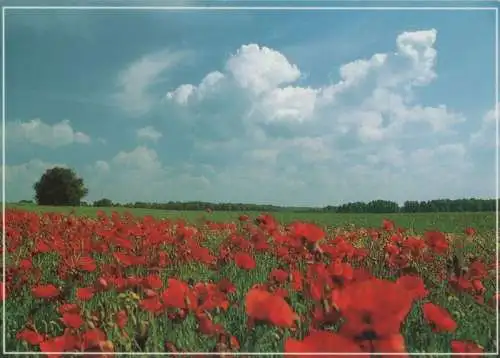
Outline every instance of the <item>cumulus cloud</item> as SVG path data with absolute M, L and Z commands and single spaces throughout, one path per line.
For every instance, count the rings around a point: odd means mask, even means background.
M 191 172 L 194 168 L 172 168 L 164 165 L 155 150 L 142 145 L 128 151 L 120 151 L 109 160 L 98 160 L 92 165 L 87 167 L 84 172 L 89 190 L 89 199 L 95 200 L 103 196 L 109 197 L 116 201 L 124 202 L 143 201 L 196 200 L 201 197 L 208 200 L 207 195 L 210 182 L 205 176 Z M 186 193 L 185 188 L 189 188 L 190 192 Z
M 471 134 L 470 139 L 471 144 L 476 146 L 487 147 L 495 147 L 497 142 L 496 133 L 496 129 L 497 111 L 500 113 L 500 103 L 497 103 L 495 107 L 487 112 L 483 117 L 481 123 L 479 130 Z
M 137 130 L 137 137 L 140 139 L 145 140 L 149 140 L 155 142 L 156 142 L 162 137 L 162 133 L 155 129 L 155 128 L 151 126 L 147 126 Z
M 261 47 L 256 44 L 242 45 L 233 56 L 230 57 L 226 64 L 226 68 L 232 75 L 235 81 L 243 88 L 247 89 L 256 94 L 260 94 L 273 89 L 280 85 L 294 82 L 299 78 L 301 73 L 297 66 L 290 63 L 284 55 L 277 51 L 264 46 Z
M 113 158 L 112 162 L 126 168 L 144 170 L 148 172 L 153 172 L 161 169 L 161 165 L 159 161 L 157 152 L 144 146 L 140 146 L 131 151 L 132 152 L 121 151 Z
M 33 159 L 25 163 L 10 165 L 6 165 L 5 167 L 5 180 L 6 202 L 12 202 L 22 200 L 29 200 L 33 199 L 35 193 L 33 187 L 34 183 L 38 181 L 45 171 L 56 166 L 61 167 L 67 167 L 67 165 L 63 163 L 52 163 L 43 161 L 39 159 Z
M 218 71 L 214 71 L 206 75 L 204 79 L 200 82 L 201 83 L 197 86 L 190 84 L 183 84 L 173 91 L 166 93 L 166 100 L 172 100 L 176 102 L 181 105 L 186 105 L 190 98 L 195 98 L 199 100 L 203 99 L 204 97 L 209 91 L 214 90 L 214 87 L 218 85 L 225 77 L 222 73 Z
M 6 138 L 8 141 L 27 142 L 43 146 L 54 148 L 65 146 L 75 143 L 84 144 L 90 143 L 91 139 L 87 134 L 77 131 L 73 129 L 69 120 L 64 120 L 58 123 L 52 125 L 45 123 L 40 119 L 36 118 L 26 122 L 6 122 Z
M 240 118 L 253 123 L 289 125 L 309 123 L 310 128 L 324 128 L 342 135 L 353 131 L 362 142 L 378 141 L 399 136 L 409 127 L 420 126 L 420 131 L 445 132 L 455 125 L 466 120 L 463 116 L 450 110 L 444 105 L 429 107 L 415 102 L 414 87 L 427 85 L 437 77 L 434 68 L 438 51 L 434 48 L 438 32 L 434 29 L 421 31 L 405 32 L 396 37 L 396 52 L 376 53 L 368 59 L 357 59 L 340 67 L 338 82 L 317 87 L 301 86 L 296 83 L 303 74 L 293 62 L 277 50 L 255 44 L 243 45 L 228 59 L 224 67 L 225 73 L 215 71 L 207 75 L 198 86 L 185 84 L 167 93 L 166 98 L 185 107 L 192 103 L 197 109 L 209 93 L 222 98 L 230 91 L 234 93 L 237 87 L 248 100 L 234 104 L 227 103 L 227 108 L 219 111 L 229 111 L 231 107 L 243 103 L 249 105 L 238 109 Z
M 198 138 L 198 149 L 203 151 L 205 158 L 224 158 L 224 164 L 212 182 L 213 195 L 226 196 L 222 183 L 232 179 L 231 187 L 236 191 L 240 188 L 239 200 L 328 203 L 349 200 L 370 200 L 377 196 L 401 201 L 408 198 L 423 199 L 422 193 L 427 190 L 426 198 L 437 196 L 460 196 L 474 172 L 474 166 L 461 139 L 457 137 L 456 126 L 467 119 L 444 103 L 431 106 L 419 102 L 417 88 L 427 86 L 436 79 L 437 33 L 435 29 L 401 33 L 396 37 L 394 51 L 377 52 L 364 59 L 356 59 L 338 67 L 338 81 L 312 86 L 303 85 L 304 74 L 294 62 L 276 49 L 256 44 L 243 45 L 228 58 L 220 73 L 218 82 L 210 87 L 203 78 L 198 86 L 185 84 L 167 93 L 166 100 L 183 111 L 185 118 L 201 118 L 195 124 L 201 134 L 234 125 L 233 137 L 211 142 L 207 137 Z M 215 98 L 223 99 L 233 96 L 218 108 L 217 117 L 205 111 L 202 118 L 196 114 L 210 106 Z M 323 194 L 311 194 L 311 188 L 323 188 Z M 203 82 L 203 96 L 195 94 Z M 238 101 L 232 100 L 236 95 L 246 100 Z M 230 120 L 219 120 L 225 113 Z M 236 127 L 234 123 L 243 123 L 243 127 Z M 262 186 L 273 188 L 267 192 Z
M 426 85 L 436 77 L 434 70 L 437 52 L 433 46 L 436 41 L 437 32 L 434 28 L 430 30 L 426 31 L 405 32 L 399 35 L 396 41 L 398 50 L 396 55 L 400 55 L 411 63 L 412 73 L 406 72 L 406 80 L 409 80 L 412 85 Z
M 268 122 L 283 121 L 289 121 L 291 120 L 301 122 L 311 118 L 314 112 L 317 94 L 317 90 L 311 88 L 307 88 L 287 86 L 283 88 L 276 88 L 269 92 L 254 109 L 256 109 L 263 115 L 263 120 Z

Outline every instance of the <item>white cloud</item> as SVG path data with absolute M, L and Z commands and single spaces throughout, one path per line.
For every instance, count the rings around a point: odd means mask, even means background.
M 195 92 L 196 88 L 196 87 L 190 84 L 184 84 L 180 86 L 175 90 L 167 93 L 166 98 L 175 100 L 179 104 L 183 105 L 187 104 L 189 97 Z
M 331 159 L 335 154 L 329 146 L 329 144 L 323 137 L 296 137 L 289 139 L 264 139 L 260 142 L 259 147 L 250 149 L 243 154 L 244 157 L 250 160 L 263 165 L 276 165 L 281 156 L 288 156 L 292 158 L 294 162 L 307 163 L 317 163 Z M 228 142 L 225 149 L 231 151 L 237 149 L 238 142 Z M 220 147 L 213 147 L 208 149 L 219 151 Z
M 157 130 L 151 126 L 147 126 L 137 130 L 137 137 L 140 139 L 146 140 L 150 140 L 154 142 L 156 142 L 162 137 L 162 133 Z
M 213 91 L 215 86 L 222 81 L 225 77 L 222 73 L 218 71 L 214 71 L 205 76 L 205 77 L 198 86 L 196 86 L 189 84 L 183 84 L 173 91 L 166 93 L 166 100 L 173 100 L 181 105 L 186 105 L 191 97 L 195 97 L 199 100 L 203 99 L 208 92 Z
M 159 161 L 157 153 L 152 149 L 150 149 L 144 146 L 139 146 L 130 152 L 120 151 L 112 160 L 112 162 L 126 168 L 133 169 L 137 169 L 144 170 L 148 172 L 156 171 L 161 169 L 161 164 Z
M 286 149 L 288 150 L 295 151 L 295 150 L 299 152 L 302 159 L 305 163 L 315 162 L 319 162 L 327 160 L 331 158 L 334 154 L 331 147 L 329 147 L 329 143 L 322 137 L 300 137 L 290 140 Z
M 436 44 L 437 30 L 430 30 L 401 33 L 396 40 L 396 52 L 376 53 L 368 59 L 358 59 L 341 66 L 339 71 L 340 79 L 337 83 L 320 86 L 315 88 L 299 86 L 294 84 L 301 76 L 301 70 L 282 54 L 276 50 L 255 44 L 243 45 L 228 59 L 224 68 L 229 75 L 217 72 L 216 81 L 206 81 L 210 74 L 197 86 L 185 84 L 167 93 L 167 98 L 187 107 L 191 100 L 196 98 L 198 105 L 194 110 L 198 111 L 208 93 L 221 99 L 238 92 L 234 88 L 240 88 L 242 96 L 247 96 L 248 101 L 227 101 L 226 107 L 219 110 L 233 114 L 239 110 L 239 117 L 248 122 L 270 124 L 291 125 L 308 123 L 310 129 L 321 127 L 342 136 L 350 132 L 356 133 L 359 140 L 365 143 L 393 139 L 403 135 L 417 134 L 430 130 L 436 133 L 448 133 L 453 126 L 465 120 L 463 116 L 450 110 L 444 104 L 432 107 L 416 103 L 413 87 L 427 85 L 437 76 L 434 67 L 437 57 Z M 226 86 L 219 86 L 222 79 L 233 84 Z M 196 95 L 202 88 L 204 95 Z M 243 104 L 250 106 L 237 108 Z
M 454 143 L 452 144 L 445 144 L 439 145 L 436 149 L 437 154 L 445 156 L 451 156 L 454 158 L 463 158 L 466 154 L 467 152 L 465 146 L 461 143 Z
M 338 83 L 321 88 L 321 100 L 328 103 L 335 103 L 336 99 L 336 96 L 358 85 L 370 75 L 371 73 L 376 72 L 386 63 L 387 58 L 387 54 L 374 54 L 369 60 L 359 59 L 343 65 L 340 68 L 339 72 L 340 76 L 340 80 Z
M 401 149 L 393 145 L 388 145 L 381 148 L 378 153 L 373 154 L 369 154 L 366 158 L 369 164 L 375 165 L 380 164 L 392 166 L 397 167 L 403 167 L 406 161 L 404 153 Z
M 405 32 L 399 35 L 396 41 L 398 50 L 397 55 L 401 55 L 411 61 L 411 66 L 413 71 L 406 73 L 405 79 L 409 79 L 412 85 L 425 85 L 432 81 L 436 76 L 434 69 L 437 53 L 437 52 L 433 46 L 436 42 L 437 32 L 435 29 L 425 31 Z
M 377 196 L 396 200 L 430 198 L 434 196 L 460 196 L 470 179 L 476 175 L 472 161 L 455 128 L 467 119 L 443 103 L 431 106 L 419 102 L 416 88 L 428 86 L 438 76 L 435 66 L 437 58 L 437 30 L 431 30 L 405 32 L 396 37 L 394 51 L 378 52 L 363 59 L 356 59 L 339 67 L 337 81 L 311 87 L 298 82 L 304 76 L 300 69 L 276 49 L 272 49 L 253 44 L 241 46 L 226 62 L 220 82 L 213 86 L 204 86 L 204 96 L 195 96 L 197 86 L 189 85 L 172 90 L 167 97 L 182 105 L 183 118 L 193 118 L 200 137 L 195 147 L 205 155 L 225 164 L 218 169 L 219 175 L 212 179 L 213 194 L 229 199 L 224 191 L 225 178 L 232 181 L 232 193 L 241 192 L 238 200 L 329 203 L 347 200 L 370 200 Z M 209 134 L 229 131 L 233 135 L 210 141 Z M 221 99 L 215 115 L 204 109 L 213 109 L 213 98 Z M 270 187 L 269 191 L 262 190 L 262 186 Z M 321 193 L 310 188 L 322 188 Z M 197 114 L 203 112 L 203 121 Z M 460 180 L 451 177 L 461 175 Z M 209 93 L 211 100 L 205 101 Z
M 95 169 L 99 172 L 109 172 L 110 168 L 109 164 L 105 161 L 101 160 L 97 160 L 95 164 Z
M 64 120 L 53 125 L 47 124 L 37 118 L 26 122 L 6 122 L 6 139 L 14 141 L 26 141 L 30 143 L 53 148 L 69 145 L 74 143 L 87 144 L 91 141 L 89 136 L 84 133 L 76 131 L 73 129 L 69 120 Z
M 261 47 L 256 44 L 242 45 L 236 53 L 230 57 L 226 64 L 226 69 L 231 73 L 235 80 L 242 88 L 246 88 L 257 95 L 275 88 L 280 85 L 295 82 L 300 76 L 300 71 L 296 65 L 290 63 L 284 55 L 279 52 L 264 46 Z
M 260 113 L 262 113 L 263 120 L 271 122 L 276 121 L 296 121 L 301 122 L 310 119 L 313 115 L 315 106 L 317 90 L 306 88 L 288 86 L 284 88 L 275 88 L 267 94 L 257 106 Z
M 185 52 L 173 52 L 168 50 L 165 50 L 146 55 L 131 64 L 118 75 L 117 83 L 119 90 L 114 96 L 116 103 L 131 114 L 136 115 L 141 115 L 149 111 L 151 107 L 156 103 L 155 99 L 149 92 L 150 88 L 159 78 L 165 71 L 178 64 L 188 54 Z
M 495 107 L 497 107 L 490 110 L 483 116 L 479 130 L 471 134 L 470 139 L 471 144 L 478 146 L 487 147 L 495 147 L 497 142 L 496 133 L 496 111 L 500 111 L 500 103 L 497 103 Z
M 139 146 L 130 151 L 121 151 L 108 161 L 100 160 L 94 163 L 94 165 L 86 168 L 85 175 L 89 190 L 89 199 L 94 200 L 105 196 L 121 202 L 146 201 L 150 202 L 176 200 L 202 200 L 203 196 L 208 201 L 207 195 L 211 182 L 203 175 L 190 173 L 194 168 L 171 168 L 164 165 L 161 161 L 156 151 L 145 146 Z
M 37 182 L 46 170 L 57 166 L 60 167 L 67 167 L 67 165 L 59 163 L 50 163 L 37 159 L 33 159 L 28 162 L 14 165 L 5 165 L 5 180 L 6 202 L 13 202 L 21 200 L 30 200 L 34 198 L 35 193 L 33 187 L 34 183 Z

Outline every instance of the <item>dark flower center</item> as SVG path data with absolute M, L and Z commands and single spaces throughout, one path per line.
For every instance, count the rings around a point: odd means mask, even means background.
M 374 330 L 369 329 L 362 332 L 360 335 L 356 336 L 356 339 L 359 340 L 366 340 L 371 341 L 376 340 L 379 338 L 377 334 Z

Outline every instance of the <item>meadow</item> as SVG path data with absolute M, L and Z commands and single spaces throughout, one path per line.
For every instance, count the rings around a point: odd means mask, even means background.
M 269 215 L 261 213 L 171 211 L 113 208 L 65 208 L 9 205 L 6 212 L 7 271 L 5 305 L 6 351 L 80 352 L 151 352 L 206 352 L 206 356 L 242 352 L 300 353 L 305 358 L 309 352 L 397 353 L 401 356 L 426 352 L 455 353 L 496 352 L 496 309 L 498 302 L 495 281 L 496 265 L 495 213 L 345 214 L 278 212 Z

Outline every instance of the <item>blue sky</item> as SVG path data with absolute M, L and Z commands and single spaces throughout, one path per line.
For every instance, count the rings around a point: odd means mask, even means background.
M 359 200 L 388 199 L 400 202 L 445 197 L 495 197 L 495 13 L 491 11 L 243 11 L 204 11 L 8 10 L 6 14 L 6 200 L 32 199 L 32 185 L 46 169 L 57 164 L 73 167 L 89 187 L 88 201 L 107 196 L 116 202 L 190 200 L 269 203 L 291 205 L 326 205 Z

